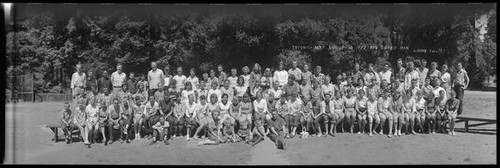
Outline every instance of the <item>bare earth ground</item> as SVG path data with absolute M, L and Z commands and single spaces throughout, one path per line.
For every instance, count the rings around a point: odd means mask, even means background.
M 282 151 L 276 149 L 273 143 L 268 138 L 254 147 L 252 147 L 244 143 L 230 144 L 224 144 L 216 146 L 197 146 L 197 141 L 187 141 L 183 138 L 175 138 L 168 147 L 161 143 L 149 146 L 146 140 L 125 144 L 115 143 L 111 145 L 95 144 L 89 149 L 85 148 L 81 142 L 73 143 L 68 145 L 63 142 L 54 143 L 51 139 L 53 134 L 45 125 L 51 123 L 56 123 L 60 117 L 59 109 L 63 107 L 61 102 L 52 103 L 32 103 L 10 104 L 6 105 L 7 141 L 6 151 L 7 157 L 3 163 L 32 164 L 36 163 L 47 164 L 156 164 L 195 164 L 199 165 L 212 164 L 238 165 L 271 164 L 496 164 L 496 135 L 479 134 L 458 132 L 455 137 L 442 134 L 429 135 L 423 134 L 389 138 L 385 136 L 376 136 L 370 137 L 366 135 L 339 134 L 335 137 L 301 139 L 297 138 L 286 141 L 286 150 Z M 496 119 L 496 92 L 466 91 L 464 116 Z M 496 129 L 496 125 L 486 125 L 478 128 Z M 459 122 L 457 128 L 463 128 L 464 124 Z

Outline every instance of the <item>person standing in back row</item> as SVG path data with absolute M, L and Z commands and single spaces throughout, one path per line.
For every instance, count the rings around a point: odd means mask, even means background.
M 289 69 L 288 73 L 289 75 L 293 75 L 295 77 L 295 81 L 299 84 L 302 79 L 302 72 L 297 66 L 297 61 L 293 61 L 292 63 L 292 67 L 293 68 Z
M 284 70 L 284 66 L 282 61 L 280 61 L 279 64 L 278 70 L 274 72 L 274 77 L 273 75 L 274 80 L 277 80 L 280 87 L 278 88 L 282 88 L 288 81 L 288 76 L 289 76 L 287 71 Z
M 118 63 L 116 69 L 118 70 L 114 72 L 113 72 L 111 76 L 111 81 L 113 88 L 111 96 L 111 99 L 113 99 L 117 96 L 120 91 L 122 91 L 122 85 L 125 84 L 126 80 L 126 75 L 123 71 L 122 73 L 122 64 L 120 63 Z
M 457 68 L 458 72 L 454 75 L 454 79 L 453 81 L 452 88 L 454 88 L 454 90 L 457 96 L 456 97 L 460 102 L 458 112 L 457 114 L 459 115 L 463 113 L 463 106 L 464 90 L 468 87 L 470 80 L 467 73 L 465 69 L 463 68 L 462 63 L 458 62 L 457 64 Z
M 73 73 L 71 80 L 71 87 L 73 95 L 73 99 L 75 98 L 77 94 L 82 93 L 83 95 L 84 91 L 84 87 L 86 86 L 86 75 L 81 69 L 81 65 L 80 63 L 76 65 L 76 68 L 77 72 Z
M 164 83 L 164 78 L 165 78 L 162 70 L 157 68 L 157 66 L 156 62 L 151 62 L 151 67 L 153 69 L 149 71 L 147 75 L 147 79 L 149 87 L 149 92 L 148 96 L 150 96 L 154 95 L 157 90 L 158 92 L 159 87 L 164 86 L 163 81 Z

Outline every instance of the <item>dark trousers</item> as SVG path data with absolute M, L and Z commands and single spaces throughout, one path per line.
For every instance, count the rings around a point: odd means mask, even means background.
M 463 90 L 462 85 L 456 85 L 455 84 L 454 89 L 456 93 L 456 98 L 460 100 L 459 108 L 457 114 L 458 112 L 458 116 L 459 115 L 463 113 L 463 104 L 464 92 L 464 88 Z
M 109 136 L 111 141 L 114 141 L 114 129 L 115 131 L 114 127 L 113 129 L 114 125 L 119 125 L 119 128 L 118 129 L 120 133 L 120 138 L 123 137 L 122 124 L 121 125 L 119 120 L 119 122 L 114 122 L 110 120 L 109 119 L 108 126 Z
M 64 124 L 61 120 L 61 127 L 63 132 L 65 136 L 67 135 L 71 135 L 71 131 L 75 129 L 76 127 L 73 122 L 68 123 L 68 125 Z

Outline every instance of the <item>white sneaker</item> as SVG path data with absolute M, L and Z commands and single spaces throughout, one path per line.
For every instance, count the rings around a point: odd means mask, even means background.
M 357 134 L 361 134 L 361 132 L 359 130 Z

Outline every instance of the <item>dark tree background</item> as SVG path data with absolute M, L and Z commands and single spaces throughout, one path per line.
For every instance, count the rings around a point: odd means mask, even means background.
M 16 75 L 30 73 L 36 74 L 35 85 L 44 87 L 48 83 L 68 88 L 71 75 L 75 70 L 74 65 L 79 62 L 84 63 L 84 70 L 95 70 L 98 77 L 103 69 L 113 71 L 117 62 L 123 63 L 125 72 L 147 73 L 150 61 L 158 61 L 161 68 L 168 66 L 175 67 L 196 68 L 199 75 L 220 64 L 225 66 L 226 71 L 234 67 L 241 71 L 241 67 L 258 63 L 263 67 L 275 68 L 279 60 L 285 61 L 285 66 L 290 66 L 292 60 L 297 60 L 302 64 L 321 65 L 326 74 L 335 75 L 342 71 L 350 70 L 354 63 L 374 62 L 378 66 L 387 61 L 394 63 L 396 59 L 410 56 L 414 58 L 425 58 L 429 62 L 436 61 L 441 65 L 445 63 L 453 65 L 458 61 L 463 62 L 473 81 L 482 81 L 489 75 L 496 72 L 496 6 L 492 4 L 471 5 L 467 4 L 425 5 L 421 4 L 403 5 L 244 5 L 165 5 L 159 4 L 146 6 L 133 4 L 113 5 L 82 4 L 74 5 L 50 4 L 38 5 L 16 4 L 14 11 L 15 25 L 7 35 L 7 75 Z M 484 42 L 479 39 L 479 31 L 474 22 L 483 14 L 489 15 Z M 434 53 L 411 52 L 415 49 L 440 50 Z M 298 49 L 293 46 L 323 46 L 323 48 Z M 349 46 L 353 48 L 329 49 L 328 46 Z M 362 46 L 379 46 L 377 49 L 360 48 Z M 472 82 L 473 87 L 479 87 L 483 82 Z M 384 49 L 380 46 L 393 46 L 392 50 Z M 402 50 L 401 46 L 410 46 Z

